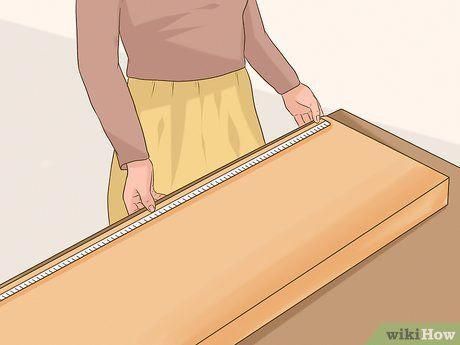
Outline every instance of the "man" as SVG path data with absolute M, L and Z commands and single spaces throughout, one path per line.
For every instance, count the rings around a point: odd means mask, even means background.
M 321 107 L 311 90 L 300 82 L 296 73 L 270 39 L 265 31 L 256 0 L 77 0 L 77 36 L 79 69 L 94 109 L 114 149 L 108 196 L 109 221 L 112 223 L 144 207 L 151 211 L 155 209 L 156 200 L 264 144 L 264 140 L 254 105 L 251 84 L 245 66 L 246 59 L 262 77 L 283 97 L 284 103 L 299 125 L 319 120 L 322 115 Z M 120 35 L 128 56 L 127 84 L 118 63 L 118 44 Z

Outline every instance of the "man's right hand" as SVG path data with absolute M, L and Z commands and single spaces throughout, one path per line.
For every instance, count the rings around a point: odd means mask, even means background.
M 155 202 L 165 195 L 156 193 L 153 188 L 153 169 L 151 161 L 148 158 L 147 160 L 137 161 L 128 163 L 127 166 L 128 172 L 123 195 L 124 201 L 129 214 L 131 214 L 145 207 L 147 209 L 151 212 L 155 211 Z

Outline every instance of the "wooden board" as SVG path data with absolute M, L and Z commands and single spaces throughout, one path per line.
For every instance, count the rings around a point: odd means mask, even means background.
M 457 297 L 460 290 L 460 276 L 452 273 L 458 271 L 460 234 L 460 168 L 449 162 L 345 110 L 341 109 L 329 115 L 334 119 L 436 170 L 449 177 L 449 204 L 432 216 L 413 227 L 364 260 L 357 264 L 244 339 L 238 345 L 260 345 L 303 344 L 307 338 L 309 344 L 348 345 L 365 344 L 378 327 L 387 322 L 433 322 L 438 321 L 456 323 L 460 318 L 460 308 Z M 438 151 L 453 152 L 455 144 L 438 141 Z M 412 133 L 411 138 L 421 143 L 423 138 Z
M 447 177 L 331 119 L 327 119 L 332 125 L 328 128 L 147 224 L 0 303 L 0 343 L 17 344 L 39 343 L 58 344 L 234 344 L 419 222 L 447 204 L 448 182 Z M 144 215 L 139 215 L 105 231 L 38 267 L 2 285 L 0 294 L 66 257 L 135 221 Z M 171 198 L 176 198 L 280 143 L 276 142 L 181 191 Z M 302 128 L 281 139 L 286 141 L 306 128 Z

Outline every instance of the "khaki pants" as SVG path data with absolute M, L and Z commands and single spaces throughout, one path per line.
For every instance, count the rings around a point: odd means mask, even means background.
M 246 69 L 242 69 L 219 77 L 196 81 L 178 82 L 143 80 L 131 78 L 127 82 L 132 95 L 144 134 L 148 150 L 154 169 L 154 188 L 157 193 L 168 194 L 249 152 L 265 144 L 254 104 L 251 83 Z M 127 172 L 119 168 L 117 156 L 114 152 L 111 168 L 108 195 L 108 206 L 109 222 L 112 224 L 128 215 L 122 198 Z

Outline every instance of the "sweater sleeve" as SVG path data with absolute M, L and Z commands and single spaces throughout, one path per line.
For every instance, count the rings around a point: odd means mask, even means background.
M 149 158 L 144 137 L 132 98 L 120 67 L 118 58 L 119 36 L 119 26 L 120 0 L 76 0 L 77 32 L 78 67 L 92 105 L 98 117 L 100 122 L 117 155 L 121 169 L 126 169 L 126 164 L 130 162 Z
M 243 16 L 245 36 L 245 57 L 254 69 L 260 74 L 262 78 L 270 84 L 278 93 L 282 94 L 292 89 L 300 84 L 299 78 L 294 70 L 276 46 L 271 40 L 265 30 L 259 9 L 257 4 L 257 0 L 248 0 Z

